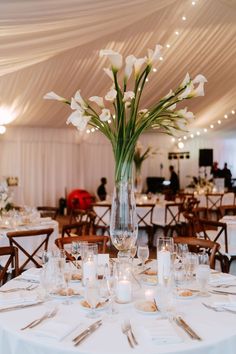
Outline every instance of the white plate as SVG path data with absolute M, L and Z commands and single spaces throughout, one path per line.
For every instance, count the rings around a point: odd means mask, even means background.
M 160 311 L 149 311 L 145 309 L 148 308 L 154 308 L 155 305 L 154 304 L 152 301 L 143 300 L 139 300 L 134 303 L 134 306 L 137 311 L 142 314 L 154 316 L 152 315 L 161 315 Z
M 195 298 L 198 294 L 199 292 L 197 290 L 192 292 L 193 291 L 191 291 L 187 289 L 179 289 L 181 290 L 177 290 L 175 294 L 176 298 L 183 300 L 187 300 Z

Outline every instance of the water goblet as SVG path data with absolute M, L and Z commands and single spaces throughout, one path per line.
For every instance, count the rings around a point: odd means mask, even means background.
M 71 303 L 69 300 L 69 282 L 71 281 L 72 277 L 72 269 L 71 264 L 70 262 L 66 262 L 63 271 L 64 279 L 66 286 L 66 300 L 62 303 L 67 305 Z
M 207 288 L 209 281 L 210 273 L 210 269 L 209 265 L 205 264 L 199 264 L 196 271 L 196 278 L 199 285 L 200 290 L 199 295 L 202 296 L 209 296 Z
M 148 260 L 149 256 L 149 250 L 148 246 L 139 246 L 138 249 L 137 254 L 138 258 L 141 262 L 142 263 L 141 267 L 144 268 L 145 261 Z
M 92 280 L 86 279 L 85 284 L 86 282 L 85 288 L 86 286 L 85 295 L 86 301 L 87 301 L 91 308 L 91 310 L 88 314 L 87 317 L 90 318 L 95 318 L 99 317 L 95 310 L 100 298 L 100 293 L 99 289 L 98 282 L 96 279 Z

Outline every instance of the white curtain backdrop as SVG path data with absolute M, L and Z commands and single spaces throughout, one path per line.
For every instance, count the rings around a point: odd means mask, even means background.
M 114 162 L 110 144 L 99 132 L 87 135 L 82 139 L 74 129 L 19 128 L 11 126 L 5 136 L 0 136 L 0 150 L 1 154 L 0 165 L 0 182 L 3 178 L 11 176 L 18 177 L 20 183 L 18 187 L 12 187 L 15 204 L 36 206 L 43 205 L 57 205 L 59 197 L 65 197 L 65 189 L 69 192 L 75 189 L 85 189 L 94 194 L 100 182 L 100 177 L 108 177 L 107 191 L 111 195 L 113 190 L 114 172 Z M 199 149 L 206 148 L 213 148 L 215 160 L 219 162 L 219 168 L 223 167 L 224 161 L 228 163 L 234 177 L 236 177 L 236 165 L 235 161 L 236 149 L 236 139 L 216 135 L 206 139 L 196 139 L 186 142 L 184 150 L 190 152 L 190 160 L 180 160 L 180 180 L 182 189 L 189 184 L 192 176 L 199 176 L 198 160 L 199 156 Z M 171 137 L 153 133 L 142 134 L 140 141 L 145 148 L 149 145 L 159 149 L 157 155 L 144 161 L 142 168 L 143 186 L 145 191 L 146 176 L 162 176 L 169 179 L 169 165 L 173 164 L 177 172 L 178 168 L 176 160 L 168 160 L 168 152 L 179 151 L 171 141 Z M 208 167 L 207 172 L 210 178 L 210 172 Z M 202 177 L 205 172 L 201 170 Z M 163 164 L 163 170 L 159 167 Z

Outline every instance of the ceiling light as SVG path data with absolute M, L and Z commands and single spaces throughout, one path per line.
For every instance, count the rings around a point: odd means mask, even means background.
M 192 5 L 195 6 L 196 4 L 196 2 L 194 1 L 192 1 Z
M 95 132 L 95 128 L 93 128 L 92 127 L 91 132 Z
M 184 136 L 183 139 L 186 140 L 187 140 L 187 136 Z
M 206 133 L 208 131 L 207 128 L 204 128 L 204 132 Z
M 179 34 L 179 31 L 175 31 L 175 33 L 178 37 Z
M 155 68 L 153 68 L 153 72 L 157 72 L 157 69 Z
M 169 48 L 170 48 L 170 44 L 166 44 L 166 47 Z
M 213 123 L 212 125 L 211 123 L 210 128 L 213 129 L 214 127 Z
M 145 81 L 148 82 L 149 80 L 147 77 Z
M 181 140 L 179 143 L 178 141 L 178 147 L 179 149 L 183 149 L 184 148 L 184 144 Z
M 234 116 L 235 112 L 233 109 L 231 112 Z
M 227 113 L 226 115 L 225 113 L 224 118 L 227 119 L 228 117 Z
M 163 57 L 162 56 L 158 59 L 161 61 L 163 61 Z
M 174 137 L 170 139 L 172 140 L 170 141 L 175 142 L 176 139 Z
M 200 132 L 198 130 L 196 134 L 199 136 L 200 134 Z
M 190 137 L 193 138 L 194 138 L 194 134 L 190 134 Z
M 1 107 L 0 108 L 0 125 L 3 125 L 8 124 L 14 120 L 15 118 L 15 117 L 12 113 L 9 108 Z
M 217 123 L 220 124 L 221 124 L 221 120 L 218 120 Z
M 86 132 L 88 135 L 90 133 L 90 129 L 87 129 Z
M 182 20 L 185 21 L 186 21 L 186 16 L 182 16 Z
M 1 135 L 5 133 L 6 131 L 6 127 L 2 125 L 0 127 L 0 133 Z

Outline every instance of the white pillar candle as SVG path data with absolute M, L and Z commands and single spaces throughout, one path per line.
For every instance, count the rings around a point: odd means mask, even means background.
M 171 265 L 171 254 L 168 250 L 162 249 L 164 250 L 159 251 L 157 255 L 158 269 L 158 281 L 160 284 L 164 284 L 164 279 L 169 277 L 170 273 Z
M 90 281 L 94 280 L 96 277 L 96 266 L 94 261 L 92 261 L 88 260 L 88 261 L 83 262 L 83 278 L 84 280 L 87 279 Z
M 126 303 L 131 301 L 132 297 L 132 288 L 131 283 L 129 280 L 123 279 L 118 281 L 116 292 L 118 302 L 122 303 Z

